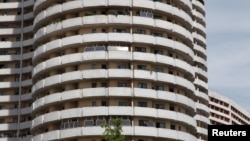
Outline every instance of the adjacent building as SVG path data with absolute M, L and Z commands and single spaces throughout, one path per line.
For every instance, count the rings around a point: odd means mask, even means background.
M 209 103 L 210 115 L 209 119 L 211 124 L 214 125 L 249 125 L 250 123 L 250 115 L 249 111 L 248 111 L 243 108 L 238 104 L 228 97 L 222 95 L 212 90 L 209 90 Z

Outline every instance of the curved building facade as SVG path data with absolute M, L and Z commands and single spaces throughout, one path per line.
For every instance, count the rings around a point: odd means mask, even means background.
M 6 131 L 18 132 L 12 137 L 21 140 L 25 140 L 29 137 L 34 141 L 60 140 L 65 141 L 102 141 L 101 137 L 104 130 L 100 125 L 116 118 L 121 118 L 123 130 L 126 140 L 141 141 L 166 141 L 180 140 L 184 141 L 207 140 L 207 127 L 209 120 L 206 55 L 205 9 L 203 0 L 34 0 L 18 2 L 9 2 L 4 6 L 7 10 L 12 11 L 11 6 L 17 6 L 16 11 L 21 10 L 21 43 L 15 48 L 20 49 L 21 54 L 17 60 L 22 64 L 16 74 L 21 75 L 20 84 L 13 88 L 12 82 L 8 82 L 4 91 L 15 89 L 19 90 L 16 102 L 20 104 L 17 109 L 20 113 L 24 107 L 26 111 L 18 117 L 17 128 L 10 129 L 6 127 Z M 14 49 L 15 41 L 3 43 L 8 48 Z M 2 37 L 14 36 L 12 32 L 3 35 L 0 31 Z M 10 77 L 14 71 L 8 71 Z M 2 69 L 0 75 L 4 76 Z M 7 119 L 7 115 L 3 117 Z M 5 0 L 0 5 L 4 4 Z

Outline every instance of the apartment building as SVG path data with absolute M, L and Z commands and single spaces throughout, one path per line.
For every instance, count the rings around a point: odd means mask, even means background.
M 1 0 L 0 3 L 0 141 L 12 139 L 15 140 L 18 135 L 25 140 L 31 140 L 31 134 L 30 130 L 32 118 L 31 114 L 32 108 L 32 96 L 31 92 L 32 88 L 32 73 L 33 65 L 32 67 L 33 45 L 33 7 L 34 1 L 26 1 L 22 2 L 15 0 Z
M 103 130 L 100 125 L 118 117 L 122 119 L 123 133 L 128 141 L 166 141 L 179 140 L 192 141 L 197 140 L 202 141 L 207 139 L 207 127 L 209 119 L 206 55 L 205 10 L 203 0 L 0 0 L 0 86 L 0 141 L 32 140 L 37 141 L 57 140 L 70 141 L 103 141 L 101 137 Z
M 228 97 L 222 95 L 212 90 L 209 90 L 209 103 L 210 115 L 209 119 L 211 124 L 214 125 L 249 125 L 250 123 L 250 115 L 249 111 L 248 111 L 243 108 L 238 104 Z

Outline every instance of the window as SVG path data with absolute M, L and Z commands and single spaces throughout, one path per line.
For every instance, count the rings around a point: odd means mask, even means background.
M 146 126 L 149 127 L 147 126 L 152 127 L 154 126 L 154 123 L 150 121 L 146 120 L 139 120 L 139 126 Z
M 138 83 L 138 87 L 141 88 L 147 88 L 147 83 Z
M 105 51 L 106 49 L 106 47 L 104 46 L 96 46 L 95 49 L 95 51 Z
M 123 119 L 121 124 L 124 126 L 130 126 L 131 124 L 130 125 L 130 120 L 128 119 Z
M 118 106 L 128 106 L 128 102 L 124 101 L 119 101 L 118 104 Z
M 135 47 L 135 51 L 138 52 L 146 52 L 146 48 L 144 47 Z
M 94 51 L 94 47 L 87 47 L 85 48 L 84 49 L 85 52 L 91 51 Z
M 1 41 L 8 41 L 8 38 L 1 38 Z
M 18 104 L 14 104 L 14 108 L 18 108 Z
M 154 71 L 157 72 L 163 72 L 163 68 L 155 68 Z
M 136 33 L 141 34 L 146 34 L 146 30 L 142 29 L 138 29 L 137 28 Z
M 101 87 L 107 87 L 107 83 L 103 82 L 102 84 L 101 82 Z
M 0 119 L 0 124 L 3 123 L 5 123 L 5 119 Z
M 85 120 L 84 122 L 84 126 L 88 127 L 89 126 L 94 126 L 94 120 Z
M 127 83 L 118 82 L 118 87 L 128 87 Z
M 92 33 L 96 33 L 96 29 L 92 29 L 91 33 L 92 31 Z
M 20 63 L 15 63 L 15 68 L 19 68 L 20 67 Z
M 161 50 L 154 50 L 154 54 L 159 54 L 163 55 L 163 51 Z
M 93 47 L 85 47 L 84 50 L 85 52 L 94 51 L 105 51 L 106 50 L 106 46 L 97 46 Z
M 19 76 L 16 76 L 15 78 L 15 82 L 18 82 L 19 80 Z
M 169 108 L 171 111 L 175 111 L 175 107 L 172 105 L 171 104 Z
M 165 105 L 163 104 L 155 104 L 155 108 L 158 109 L 165 109 Z
M 15 91 L 14 94 L 15 95 L 19 95 L 19 91 Z
M 107 69 L 106 64 L 102 64 L 101 67 L 103 69 Z
M 169 88 L 170 93 L 171 92 L 174 92 L 174 88 Z
M 171 0 L 167 0 L 167 4 L 171 4 Z
M 5 92 L 1 91 L 0 90 L 0 95 L 5 95 Z
M 2 25 L 2 28 L 8 28 L 10 26 L 6 24 L 7 25 Z
M 114 29 L 113 31 L 117 33 L 125 33 L 127 31 L 124 29 Z
M 20 50 L 16 50 L 16 55 L 20 54 Z
M 170 125 L 170 129 L 175 130 L 175 126 L 176 125 L 172 124 Z
M 164 86 L 155 86 L 155 90 L 164 91 Z
M 8 51 L 0 51 L 0 55 L 7 55 L 8 53 Z
M 147 66 L 145 65 L 137 65 L 137 68 L 140 70 L 147 70 Z
M 96 88 L 97 86 L 97 84 L 96 83 L 92 83 L 91 86 L 92 88 Z
M 92 105 L 93 107 L 96 106 L 97 106 L 97 105 L 96 101 L 92 101 Z
M 97 69 L 97 65 L 96 64 L 92 64 L 91 67 L 91 69 Z
M 139 14 L 139 16 L 144 17 L 154 18 L 153 17 L 153 13 L 151 12 L 145 11 L 141 11 Z
M 2 15 L 6 16 L 7 14 L 8 16 L 8 12 L 4 11 L 3 13 L 2 11 Z
M 165 123 L 163 122 L 156 122 L 156 128 L 165 128 Z
M 5 109 L 5 105 L 0 105 L 0 109 Z
M 147 102 L 140 102 L 139 100 L 138 105 L 140 107 L 147 107 Z
M 97 119 L 96 122 L 96 126 L 100 126 L 106 123 L 106 120 L 104 119 Z
M 106 29 L 102 29 L 102 33 L 106 33 Z
M 159 37 L 163 37 L 162 33 L 153 33 L 153 36 Z
M 181 131 L 181 126 L 179 126 L 178 129 L 179 130 Z
M 0 64 L 0 68 L 7 68 L 8 66 L 8 64 Z
M 107 102 L 106 101 L 102 101 L 101 104 L 103 106 L 107 106 Z
M 171 53 L 167 54 L 171 57 L 173 57 L 173 54 Z
M 123 69 L 127 68 L 127 65 L 125 64 L 119 64 L 118 67 L 119 69 Z

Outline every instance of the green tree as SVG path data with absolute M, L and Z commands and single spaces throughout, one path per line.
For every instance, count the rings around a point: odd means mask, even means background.
M 115 119 L 112 119 L 110 124 L 107 123 L 102 125 L 102 128 L 106 128 L 105 129 L 103 133 L 103 138 L 107 141 L 124 141 L 125 137 L 122 134 L 122 128 L 121 124 L 122 120 L 119 118 Z

